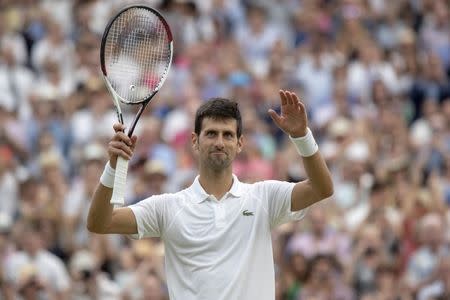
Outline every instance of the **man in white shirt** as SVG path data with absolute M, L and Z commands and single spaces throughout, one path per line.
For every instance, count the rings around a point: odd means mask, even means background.
M 2 271 L 8 293 L 15 295 L 12 299 L 17 299 L 20 294 L 29 294 L 37 293 L 39 295 L 38 299 L 60 299 L 64 300 L 69 298 L 70 280 L 69 275 L 61 259 L 44 248 L 43 244 L 41 228 L 38 223 L 24 223 L 22 228 L 21 237 L 22 250 L 12 252 L 4 261 L 4 265 Z
M 333 186 L 330 174 L 307 125 L 307 117 L 304 105 L 294 93 L 280 90 L 281 115 L 272 110 L 268 112 L 278 127 L 288 134 L 302 157 L 308 179 L 298 183 L 291 183 L 271 180 L 250 184 L 241 183 L 232 172 L 232 161 L 241 150 L 243 144 L 241 116 L 236 102 L 220 98 L 210 99 L 197 110 L 195 121 L 195 129 L 192 135 L 192 147 L 198 156 L 199 174 L 190 187 L 177 193 L 152 196 L 131 206 L 123 208 L 114 208 L 110 203 L 114 178 L 114 169 L 118 155 L 130 160 L 137 137 L 128 138 L 122 131 L 124 127 L 119 124 L 113 125 L 116 133 L 109 144 L 108 151 L 110 158 L 93 198 L 86 225 L 90 231 L 103 234 L 115 233 L 131 235 L 135 238 L 161 237 L 165 246 L 165 264 L 170 299 L 274 299 L 275 292 L 271 229 L 280 224 L 303 217 L 305 208 L 333 194 Z

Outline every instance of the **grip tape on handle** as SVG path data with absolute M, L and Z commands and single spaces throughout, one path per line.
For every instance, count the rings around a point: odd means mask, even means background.
M 123 158 L 119 156 L 116 163 L 114 183 L 113 191 L 110 203 L 117 207 L 118 206 L 124 206 L 124 201 L 126 181 L 129 161 L 124 159 Z

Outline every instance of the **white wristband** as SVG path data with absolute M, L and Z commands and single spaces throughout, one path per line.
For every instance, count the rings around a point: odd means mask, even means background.
M 294 138 L 290 136 L 289 135 L 290 140 L 294 143 L 299 154 L 303 157 L 308 157 L 314 155 L 318 150 L 318 146 L 312 134 L 311 130 L 308 127 L 306 136 Z
M 115 170 L 113 169 L 108 161 L 100 178 L 100 183 L 106 187 L 111 188 L 113 188 L 114 184 Z

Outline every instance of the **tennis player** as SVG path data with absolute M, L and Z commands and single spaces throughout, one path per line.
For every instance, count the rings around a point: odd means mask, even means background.
M 192 134 L 192 147 L 198 155 L 199 173 L 190 187 L 177 193 L 156 195 L 125 208 L 115 208 L 110 204 L 116 161 L 118 155 L 130 160 L 137 137 L 128 138 L 122 131 L 123 126 L 119 124 L 113 125 L 116 132 L 109 144 L 108 151 L 110 159 L 106 166 L 92 201 L 87 222 L 88 231 L 103 234 L 127 234 L 134 238 L 162 237 L 165 247 L 165 266 L 170 299 L 182 300 L 215 299 L 246 299 L 273 300 L 275 296 L 274 269 L 271 236 L 271 229 L 285 222 L 302 219 L 307 207 L 333 194 L 333 186 L 330 174 L 311 132 L 307 126 L 307 116 L 304 105 L 294 93 L 280 90 L 281 115 L 272 110 L 268 112 L 278 127 L 288 134 L 303 160 L 308 179 L 297 183 L 270 180 L 251 184 L 242 183 L 232 172 L 232 162 L 241 150 L 243 144 L 241 115 L 237 103 L 219 98 L 207 101 L 196 111 L 195 130 Z

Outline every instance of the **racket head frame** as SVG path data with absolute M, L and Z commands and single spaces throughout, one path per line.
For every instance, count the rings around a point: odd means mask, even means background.
M 171 66 L 173 55 L 173 36 L 170 28 L 167 22 L 160 12 L 150 7 L 143 5 L 131 5 L 126 7 L 121 10 L 110 20 L 105 28 L 101 41 L 100 50 L 100 56 L 101 70 L 108 89 L 113 96 L 118 115 L 121 114 L 120 106 L 119 105 L 119 101 L 126 104 L 145 104 L 143 107 L 145 108 L 146 104 L 150 101 L 159 90 L 164 83 L 166 79 Z M 131 9 L 135 9 L 135 8 L 148 10 L 152 13 L 157 16 L 162 23 L 166 31 L 169 42 L 169 52 L 170 54 L 168 63 L 166 68 L 158 84 L 153 91 L 153 92 L 148 95 L 139 101 L 129 101 L 120 96 L 117 92 L 115 92 L 108 79 L 106 67 L 105 62 L 105 48 L 108 35 L 111 28 L 117 18 L 123 13 Z M 121 117 L 118 117 L 120 122 Z

